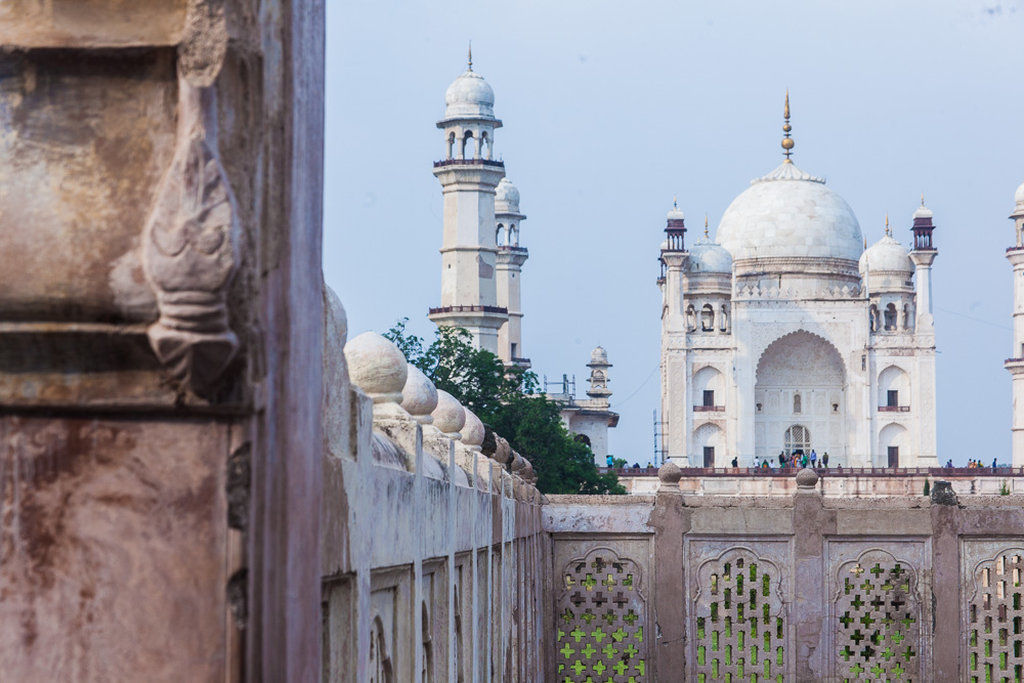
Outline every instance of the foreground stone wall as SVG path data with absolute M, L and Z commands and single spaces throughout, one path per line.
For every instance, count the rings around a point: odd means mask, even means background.
M 551 534 L 554 596 L 547 608 L 546 646 L 551 669 L 577 682 L 616 666 L 638 680 L 685 680 L 704 681 L 731 679 L 843 681 L 880 676 L 892 680 L 1017 680 L 1024 672 L 1024 627 L 1024 495 L 956 497 L 948 485 L 938 484 L 931 498 L 906 496 L 860 500 L 822 497 L 815 474 L 805 470 L 797 478 L 797 490 L 789 497 L 690 496 L 679 492 L 676 479 L 668 477 L 654 496 L 604 497 L 552 496 L 543 511 L 545 530 Z
M 540 617 L 550 562 L 540 522 L 541 496 L 533 485 L 532 467 L 499 436 L 486 431 L 479 419 L 406 363 L 397 347 L 373 332 L 357 336 L 340 352 L 344 339 L 344 312 L 333 296 L 328 303 L 324 412 L 329 426 L 325 436 L 323 558 L 323 681 L 536 681 L 545 679 Z

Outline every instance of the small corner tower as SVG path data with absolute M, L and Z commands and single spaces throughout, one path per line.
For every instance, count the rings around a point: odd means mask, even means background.
M 590 362 L 586 365 L 590 370 L 590 375 L 588 379 L 588 385 L 587 396 L 597 402 L 602 402 L 606 407 L 610 404 L 609 400 L 612 393 L 608 386 L 608 369 L 613 366 L 608 360 L 607 353 L 603 347 L 599 346 L 592 351 Z
M 497 245 L 497 305 L 508 310 L 508 322 L 500 328 L 498 335 L 498 355 L 506 363 L 529 369 L 530 361 L 525 356 L 522 346 L 522 329 L 521 280 L 522 267 L 528 258 L 528 250 L 520 245 L 520 231 L 526 216 L 520 213 L 520 195 L 518 189 L 506 177 L 501 179 L 496 189 L 495 204 L 495 237 Z
M 1005 366 L 1012 376 L 1013 408 L 1012 423 L 1012 466 L 1017 467 L 1024 466 L 1024 183 L 1017 188 L 1015 195 L 1015 207 L 1009 218 L 1014 221 L 1015 231 L 1015 244 L 1006 250 L 1006 255 L 1013 268 L 1013 346 L 1011 357 L 1005 361 Z
M 502 124 L 493 114 L 494 92 L 483 78 L 472 70 L 472 55 L 470 50 L 467 70 L 450 85 L 446 92 L 445 116 L 436 126 L 444 132 L 445 157 L 434 163 L 433 173 L 440 181 L 443 193 L 443 221 L 441 306 L 429 310 L 429 318 L 437 324 L 462 327 L 472 335 L 474 345 L 499 355 L 499 331 L 508 321 L 508 311 L 497 301 L 495 214 L 495 189 L 504 175 L 504 164 L 492 158 L 494 133 Z

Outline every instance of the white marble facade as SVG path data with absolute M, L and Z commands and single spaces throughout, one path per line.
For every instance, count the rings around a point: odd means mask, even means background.
M 913 246 L 902 246 L 888 233 L 868 250 L 852 208 L 822 180 L 801 171 L 787 158 L 778 168 L 757 180 L 726 209 L 713 242 L 708 234 L 691 246 L 684 243 L 685 219 L 677 207 L 670 211 L 662 250 L 662 403 L 665 455 L 681 466 L 754 465 L 766 457 L 777 468 L 779 452 L 828 453 L 831 467 L 937 466 L 935 427 L 935 341 L 930 296 L 930 269 L 936 253 L 931 243 L 932 215 L 923 205 L 913 214 Z

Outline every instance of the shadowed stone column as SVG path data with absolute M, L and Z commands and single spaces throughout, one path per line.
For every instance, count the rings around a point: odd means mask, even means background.
M 648 525 L 655 530 L 653 576 L 651 595 L 659 595 L 649 603 L 654 611 L 655 629 L 652 654 L 655 675 L 666 681 L 685 671 L 686 635 L 686 593 L 685 589 L 683 537 L 690 529 L 690 514 L 683 505 L 683 497 L 679 488 L 680 468 L 669 459 L 659 470 L 660 486 Z
M 960 680 L 959 662 L 962 640 L 967 635 L 960 632 L 960 593 L 961 589 L 959 536 L 960 518 L 957 498 L 949 482 L 937 481 L 931 491 L 931 503 L 933 592 L 932 596 L 934 623 L 932 652 L 934 680 Z M 941 586 L 941 597 L 935 594 Z
M 799 681 L 816 681 L 824 679 L 829 655 L 823 648 L 826 629 L 833 625 L 826 623 L 827 610 L 824 598 L 826 582 L 823 571 L 824 537 L 836 531 L 835 512 L 823 508 L 818 474 L 812 469 L 803 469 L 795 475 L 798 486 L 793 503 L 794 553 L 794 600 L 792 613 L 796 634 L 796 674 Z

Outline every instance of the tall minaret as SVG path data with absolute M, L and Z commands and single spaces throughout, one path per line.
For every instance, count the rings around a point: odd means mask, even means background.
M 499 354 L 498 332 L 508 321 L 508 310 L 498 304 L 496 283 L 495 190 L 504 173 L 504 163 L 492 159 L 494 131 L 502 125 L 493 112 L 494 94 L 487 82 L 472 70 L 472 56 L 470 51 L 467 70 L 447 88 L 445 117 L 436 126 L 444 131 L 445 158 L 434 163 L 433 172 L 442 185 L 443 199 L 442 290 L 440 307 L 430 309 L 429 318 L 437 324 L 462 327 L 469 331 L 477 347 Z
M 507 177 L 501 179 L 496 189 L 495 205 L 496 237 L 498 250 L 497 255 L 497 303 L 508 310 L 508 321 L 498 332 L 498 355 L 507 364 L 514 364 L 528 369 L 531 363 L 522 350 L 521 269 L 528 257 L 528 250 L 520 245 L 520 231 L 526 216 L 519 212 L 520 193 Z
M 686 410 L 685 399 L 677 398 L 686 396 L 688 373 L 688 356 L 687 329 L 684 308 L 684 277 L 689 255 L 685 247 L 685 216 L 674 200 L 673 206 L 666 216 L 665 239 L 662 243 L 659 256 L 662 271 L 659 280 L 663 295 L 661 345 L 661 362 L 662 392 L 661 407 L 664 426 L 662 437 L 665 454 L 680 466 L 688 466 Z
M 1014 297 L 1013 320 L 1013 347 L 1010 358 L 1005 361 L 1005 366 L 1012 375 L 1013 409 L 1012 420 L 1012 466 L 1017 467 L 1024 466 L 1024 183 L 1015 192 L 1015 208 L 1010 217 L 1014 222 L 1016 236 L 1015 245 L 1006 250 L 1006 255 L 1013 267 L 1013 287 Z

